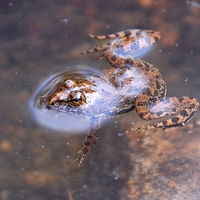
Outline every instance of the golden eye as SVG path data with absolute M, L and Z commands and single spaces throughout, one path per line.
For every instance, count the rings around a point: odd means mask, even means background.
M 85 95 L 81 92 L 77 91 L 74 91 L 69 94 L 67 102 L 69 105 L 77 107 L 86 103 L 86 99 Z
M 79 102 L 77 101 L 81 101 L 82 97 L 82 93 L 80 92 L 75 92 L 71 94 L 72 96 L 72 101 Z

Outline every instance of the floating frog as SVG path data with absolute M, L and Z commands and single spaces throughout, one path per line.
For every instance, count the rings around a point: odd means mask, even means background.
M 143 60 L 134 57 L 138 51 L 145 49 L 149 47 L 160 39 L 161 35 L 159 31 L 134 29 L 132 30 L 124 31 L 113 34 L 102 36 L 89 35 L 93 38 L 99 40 L 109 40 L 106 44 L 90 50 L 82 52 L 82 54 L 97 52 L 103 53 L 99 58 L 105 57 L 113 68 L 105 70 L 98 74 L 93 75 L 87 79 L 68 79 L 57 85 L 57 88 L 53 91 L 51 95 L 46 98 L 46 104 L 47 108 L 75 115 L 82 115 L 88 118 L 90 129 L 86 137 L 83 148 L 79 151 L 80 155 L 72 164 L 79 162 L 79 168 L 82 163 L 86 155 L 96 143 L 99 135 L 101 119 L 104 118 L 115 117 L 128 112 L 135 110 L 140 117 L 145 120 L 149 120 L 160 119 L 160 121 L 139 128 L 131 129 L 131 131 L 141 130 L 142 131 L 154 128 L 160 128 L 165 129 L 173 127 L 181 127 L 190 120 L 198 108 L 199 103 L 196 99 L 187 96 L 173 97 L 167 97 L 166 94 L 167 91 L 166 84 L 157 68 L 151 64 Z

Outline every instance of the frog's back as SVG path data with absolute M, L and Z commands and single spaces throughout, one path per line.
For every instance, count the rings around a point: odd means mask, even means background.
M 124 64 L 123 67 L 106 70 L 103 71 L 103 77 L 107 77 L 108 82 L 110 86 L 102 85 L 102 88 L 112 88 L 111 92 L 105 89 L 104 89 L 100 97 L 104 103 L 106 109 L 107 107 L 107 112 L 105 112 L 105 116 L 109 113 L 117 115 L 123 113 L 129 112 L 135 108 L 135 103 L 138 96 L 142 95 L 147 97 L 152 96 L 158 96 L 162 97 L 166 95 L 166 85 L 158 69 L 154 66 L 149 63 L 139 59 L 136 59 L 131 61 L 127 61 L 128 65 Z M 98 112 L 100 112 L 105 109 L 100 109 Z M 98 88 L 99 94 L 101 89 Z

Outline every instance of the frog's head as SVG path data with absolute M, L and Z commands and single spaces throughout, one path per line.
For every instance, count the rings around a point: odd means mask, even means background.
M 76 108 L 86 104 L 86 95 L 87 93 L 91 93 L 93 92 L 89 87 L 92 83 L 86 80 L 82 80 L 78 79 L 73 80 L 67 79 L 60 83 L 54 91 L 48 98 L 47 96 L 46 106 L 49 108 L 53 108 L 60 109 L 68 107 L 72 108 Z

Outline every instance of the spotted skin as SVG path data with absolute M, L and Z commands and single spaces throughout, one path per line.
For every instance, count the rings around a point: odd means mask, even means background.
M 89 34 L 91 38 L 97 39 L 98 40 L 102 40 L 118 38 L 131 38 L 129 37 L 136 38 L 142 36 L 147 36 L 149 35 L 153 40 L 153 37 L 157 37 L 158 38 L 157 40 L 161 39 L 160 38 L 160 33 L 158 31 L 150 30 L 132 29 L 134 30 L 131 30 L 123 31 L 112 34 L 105 35 L 101 36 L 97 36 L 90 34 Z
M 100 129 L 100 120 L 99 118 L 95 119 L 92 119 L 91 117 L 90 122 L 90 130 L 87 134 L 86 138 L 85 139 L 84 146 L 78 153 L 80 154 L 78 158 L 72 163 L 72 165 L 76 163 L 78 160 L 79 162 L 79 164 L 78 166 L 79 168 L 82 163 L 84 159 L 86 154 L 91 150 L 92 146 L 94 146 L 96 143 L 99 135 Z
M 84 54 L 98 52 L 102 53 L 101 57 L 105 57 L 112 67 L 111 69 L 105 70 L 102 73 L 93 75 L 87 80 L 73 79 L 75 80 L 65 80 L 57 86 L 56 90 L 46 99 L 46 104 L 49 109 L 55 109 L 59 111 L 86 116 L 89 120 L 90 128 L 85 140 L 83 148 L 79 151 L 80 155 L 72 164 L 79 162 L 78 168 L 81 165 L 86 155 L 96 143 L 99 135 L 100 127 L 100 123 L 102 118 L 114 117 L 135 110 L 141 118 L 148 121 L 156 119 L 160 119 L 160 121 L 141 127 L 129 129 L 126 133 L 139 130 L 143 131 L 155 128 L 160 128 L 165 129 L 173 127 L 181 127 L 188 122 L 198 109 L 199 103 L 195 98 L 185 96 L 175 97 L 166 97 L 167 90 L 166 85 L 158 69 L 151 64 L 134 56 L 130 53 L 139 51 L 149 47 L 160 39 L 161 35 L 158 31 L 134 29 L 135 30 L 124 31 L 104 36 L 99 36 L 89 35 L 93 38 L 99 40 L 110 40 L 105 45 L 95 48 L 80 53 Z
M 106 57 L 108 61 L 110 61 L 110 57 L 112 54 L 118 57 L 125 59 L 128 57 L 133 57 L 133 55 L 131 55 L 127 54 L 127 53 L 141 50 L 151 46 L 153 43 L 157 42 L 160 38 L 161 37 L 160 32 L 151 30 L 146 30 L 134 29 L 136 30 L 131 30 L 119 32 L 114 34 L 110 34 L 105 36 L 95 36 L 91 34 L 90 33 L 90 37 L 99 40 L 108 40 L 110 41 L 106 44 L 102 46 L 100 46 L 96 48 L 81 52 L 81 54 L 84 54 L 98 52 L 103 52 L 103 54 L 98 58 L 102 58 L 104 56 Z M 109 58 L 107 52 L 111 52 Z

